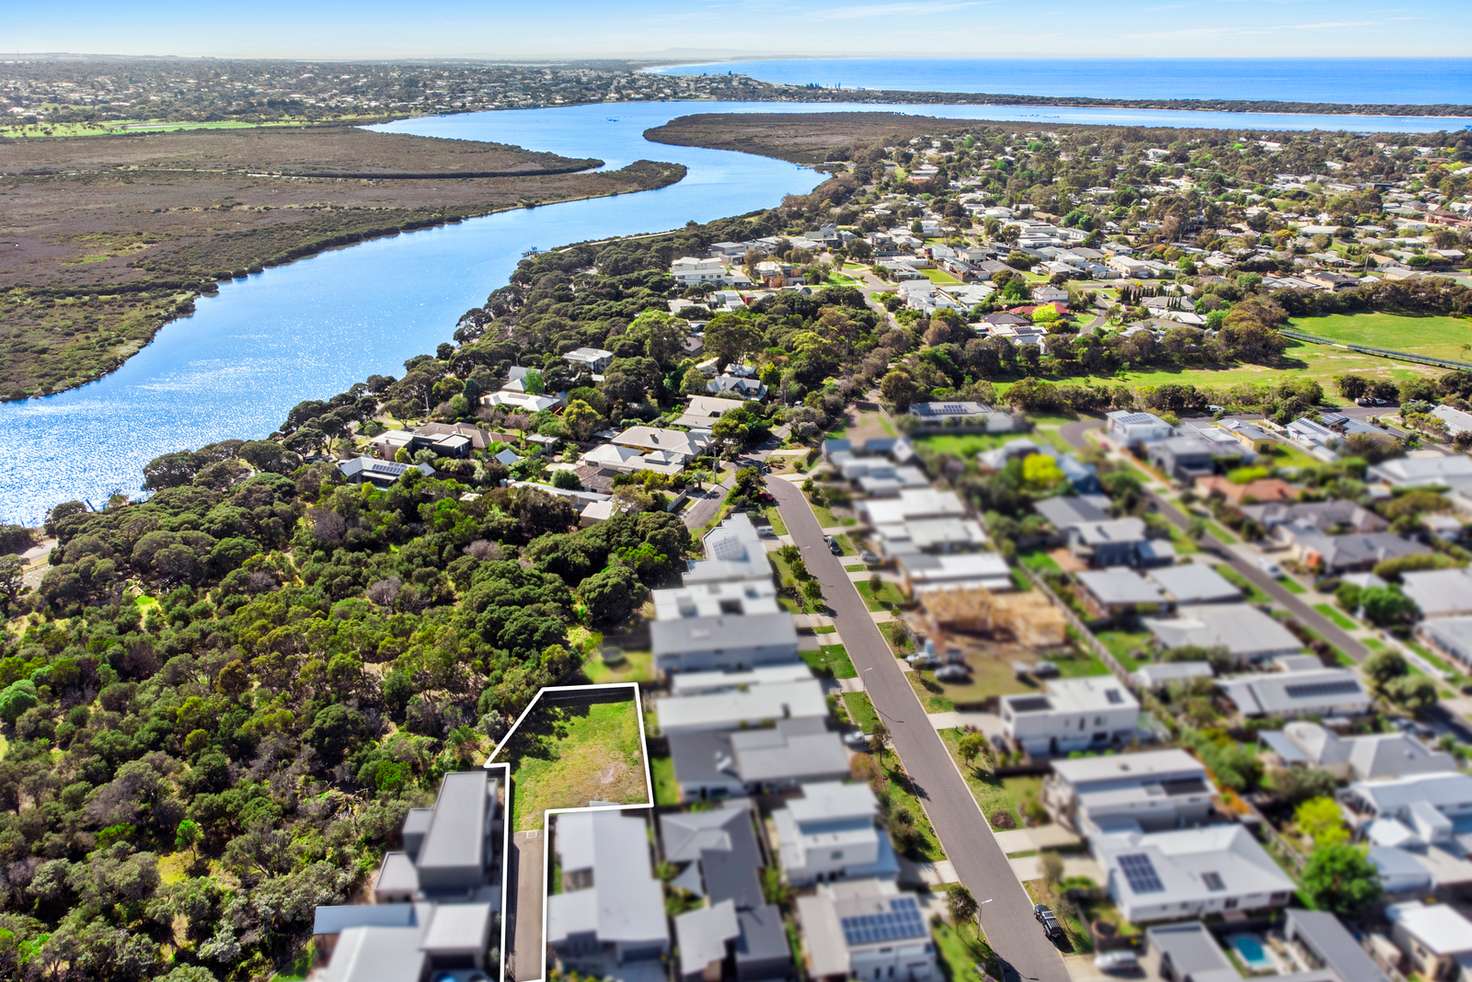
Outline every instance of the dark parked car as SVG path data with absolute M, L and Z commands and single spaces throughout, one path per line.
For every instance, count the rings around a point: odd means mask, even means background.
M 829 550 L 834 556 L 842 556 L 842 546 L 832 537 L 825 537 Z
M 1055 914 L 1046 905 L 1036 904 L 1034 908 L 1034 917 L 1043 927 L 1047 935 L 1051 940 L 1058 941 L 1063 938 L 1063 931 Z

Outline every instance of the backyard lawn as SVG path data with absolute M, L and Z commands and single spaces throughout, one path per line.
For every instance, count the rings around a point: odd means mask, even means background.
M 1372 312 L 1300 318 L 1291 321 L 1290 326 L 1300 331 L 1340 342 L 1407 352 L 1433 357 L 1472 362 L 1472 319 L 1450 316 L 1415 316 Z
M 635 701 L 631 699 L 585 704 L 538 704 L 520 727 L 507 750 L 513 771 L 513 812 L 518 832 L 542 828 L 545 810 L 585 806 L 594 801 L 640 804 L 649 800 Z
M 582 664 L 583 673 L 590 683 L 598 684 L 622 682 L 645 682 L 654 680 L 652 652 L 648 650 L 624 651 L 622 663 L 609 664 L 604 661 L 603 653 L 595 651 Z
M 961 283 L 959 279 L 945 270 L 938 268 L 926 268 L 918 271 L 928 280 L 939 285 L 957 285 Z
M 650 758 L 650 767 L 654 793 L 654 800 L 657 805 L 675 805 L 679 803 L 680 797 L 679 787 L 676 779 L 673 759 L 667 756 Z
M 1147 649 L 1153 637 L 1147 631 L 1133 632 L 1116 630 L 1095 631 L 1095 636 L 1126 670 L 1133 671 L 1143 662 L 1141 656 Z
M 916 447 L 922 454 L 947 455 L 963 459 L 968 461 L 980 452 L 992 449 L 1019 438 L 1019 434 L 938 434 L 919 437 L 913 441 Z

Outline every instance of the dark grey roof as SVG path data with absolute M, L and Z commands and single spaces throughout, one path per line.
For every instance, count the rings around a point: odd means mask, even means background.
M 739 965 L 769 962 L 781 965 L 790 964 L 791 955 L 780 911 L 775 905 L 764 904 L 747 910 L 738 910 L 738 923 L 741 929 L 736 945 L 736 958 Z
M 486 846 L 487 811 L 491 805 L 492 783 L 490 775 L 483 770 L 448 773 L 442 780 L 430 826 L 416 860 L 422 883 L 430 878 L 435 870 L 464 869 L 483 865 Z
M 1049 498 L 1035 503 L 1033 509 L 1060 531 L 1083 523 L 1104 521 L 1110 518 L 1110 499 L 1103 495 L 1076 495 Z

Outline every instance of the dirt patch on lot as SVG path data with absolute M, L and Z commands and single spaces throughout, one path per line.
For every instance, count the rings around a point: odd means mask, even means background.
M 243 130 L 40 141 L 0 141 L 0 386 L 0 399 L 40 394 L 76 385 L 109 371 L 143 346 L 168 319 L 190 311 L 195 297 L 227 278 L 368 238 L 523 206 L 648 189 L 674 182 L 684 175 L 680 166 L 641 161 L 614 172 L 593 172 L 597 160 L 577 160 L 500 145 L 377 133 L 348 128 L 316 128 L 297 130 Z

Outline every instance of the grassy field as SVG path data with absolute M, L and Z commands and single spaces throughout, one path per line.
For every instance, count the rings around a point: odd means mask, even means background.
M 303 120 L 284 119 L 264 121 L 230 120 L 196 121 L 140 120 L 117 120 L 113 121 L 18 124 L 0 125 L 0 138 L 23 138 L 34 139 L 109 136 L 145 133 L 162 133 L 198 130 L 229 130 L 303 125 Z
M 904 595 L 898 586 L 891 581 L 881 579 L 877 588 L 868 580 L 857 581 L 854 585 L 870 611 L 877 611 L 902 606 L 905 602 Z
M 1146 649 L 1152 638 L 1148 632 L 1130 632 L 1115 630 L 1096 631 L 1096 637 L 1126 670 L 1132 671 L 1139 667 L 1141 661 L 1139 654 Z
M 803 661 L 816 672 L 829 672 L 834 679 L 855 678 L 857 673 L 843 645 L 839 644 L 823 645 L 819 650 L 804 651 L 800 653 Z
M 923 861 L 938 862 L 946 858 L 937 836 L 919 799 L 911 788 L 909 779 L 896 756 L 886 748 L 878 761 L 888 779 L 887 787 L 891 804 L 890 821 L 893 826 L 895 813 L 903 810 L 913 816 L 913 825 L 917 833 L 916 841 L 917 847 L 910 857 Z
M 852 723 L 865 733 L 872 733 L 879 720 L 878 714 L 868 696 L 862 692 L 843 693 L 842 700 L 846 711 Z
M 645 682 L 654 680 L 652 652 L 648 650 L 624 652 L 624 660 L 621 664 L 609 665 L 604 662 L 601 653 L 594 653 L 583 663 L 583 673 L 591 683 L 598 684 L 635 681 Z
M 680 800 L 680 793 L 675 774 L 673 759 L 669 757 L 656 757 L 650 759 L 650 769 L 655 801 L 656 805 L 677 805 Z
M 516 829 L 522 831 L 541 829 L 547 809 L 587 806 L 592 801 L 639 803 L 648 801 L 636 708 L 632 699 L 579 705 L 539 705 L 521 726 L 510 748 Z
M 1291 322 L 1292 327 L 1307 333 L 1341 342 L 1383 348 L 1441 358 L 1472 362 L 1472 319 L 1448 316 L 1412 316 L 1376 312 L 1300 318 Z
M 935 434 L 916 438 L 913 442 L 920 452 L 938 455 L 949 455 L 968 461 L 978 453 L 995 448 L 1020 437 L 1020 434 Z
M 1155 386 L 1167 384 L 1191 384 L 1200 387 L 1228 387 L 1241 384 L 1267 384 L 1282 380 L 1307 378 L 1317 381 L 1328 391 L 1332 391 L 1334 377 L 1350 373 L 1397 381 L 1430 374 L 1440 374 L 1440 369 L 1400 362 L 1325 345 L 1292 342 L 1284 354 L 1291 364 L 1280 369 L 1258 365 L 1241 365 L 1226 369 L 1156 370 L 1129 371 L 1098 381 L 1123 383 L 1132 386 Z
M 928 268 L 919 270 L 919 271 L 925 278 L 938 285 L 957 285 L 962 282 L 953 275 L 940 268 Z
M 938 732 L 961 772 L 977 803 L 990 824 L 994 815 L 1004 812 L 1012 816 L 1016 828 L 1025 826 L 1025 810 L 1029 802 L 1040 800 L 1042 778 L 1035 776 L 1019 776 L 1000 779 L 990 776 L 983 777 L 962 762 L 958 748 L 963 731 L 959 729 L 946 729 Z

